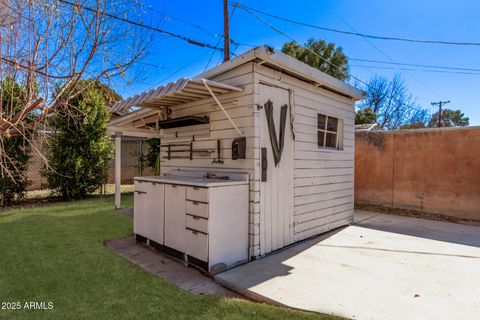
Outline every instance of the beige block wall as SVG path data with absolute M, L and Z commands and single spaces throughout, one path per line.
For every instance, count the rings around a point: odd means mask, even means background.
M 382 132 L 356 133 L 355 150 L 355 201 L 360 203 L 379 204 L 395 208 L 410 209 L 468 219 L 480 220 L 480 127 L 454 128 L 409 130 Z

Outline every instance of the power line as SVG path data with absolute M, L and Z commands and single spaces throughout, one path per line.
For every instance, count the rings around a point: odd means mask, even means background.
M 240 6 L 239 8 L 245 11 L 262 22 L 270 28 L 275 31 L 283 35 L 288 38 L 292 41 L 299 46 L 304 48 L 312 53 L 327 63 L 331 65 L 339 70 L 341 70 L 341 68 L 337 65 L 326 59 L 311 49 L 301 44 L 296 40 L 277 27 L 274 26 L 269 23 L 246 8 Z M 367 88 L 371 88 L 370 84 L 369 84 L 358 78 L 352 75 L 350 75 L 351 78 L 366 86 Z
M 164 65 L 160 65 L 147 62 L 139 61 L 137 63 L 149 66 L 155 67 L 160 69 L 164 69 L 165 67 Z
M 170 15 L 172 14 L 166 12 L 162 12 L 152 8 L 148 8 L 148 10 L 164 16 L 164 17 L 168 17 L 181 22 L 185 24 L 189 25 L 209 35 L 215 38 L 221 38 L 223 37 L 223 33 L 216 33 L 212 32 L 205 28 L 199 25 L 190 22 L 182 18 L 181 18 L 174 16 Z M 252 48 L 257 46 L 251 44 L 245 43 L 241 43 L 230 38 L 230 43 L 234 44 L 238 46 L 252 47 Z
M 282 17 L 269 13 L 254 8 L 248 7 L 238 2 L 236 2 L 231 5 L 233 6 L 248 9 L 273 18 L 291 23 L 309 27 L 331 32 L 339 33 L 348 35 L 364 37 L 379 40 L 383 40 L 398 41 L 418 43 L 431 44 L 453 45 L 464 46 L 480 46 L 480 42 L 456 42 L 452 41 L 432 40 L 419 39 L 405 38 L 386 36 L 381 36 L 348 31 L 319 26 L 287 18 Z
M 325 62 L 339 70 L 341 70 L 341 68 L 327 59 L 323 57 L 311 49 L 301 44 L 295 39 L 283 31 L 276 27 L 272 25 L 251 11 L 246 7 L 242 5 L 238 5 L 238 3 L 233 4 L 235 5 L 239 8 L 243 10 L 259 20 L 260 21 L 273 30 L 281 34 L 286 37 L 292 41 L 297 45 L 304 48 L 309 51 L 313 54 L 315 55 Z M 369 85 L 365 82 L 362 80 L 351 75 L 349 76 L 354 79 L 368 87 Z
M 220 48 L 197 40 L 178 34 L 168 31 L 155 27 L 124 18 L 113 15 L 104 11 L 93 9 L 89 7 L 74 3 L 64 0 L 60 0 L 58 1 L 76 8 L 80 8 L 84 10 L 99 14 L 102 14 L 111 18 L 131 24 L 140 27 L 154 31 L 162 34 L 180 39 L 189 43 L 190 44 L 202 47 L 204 47 L 223 52 L 223 48 Z
M 455 67 L 443 66 L 433 65 L 417 64 L 409 63 L 391 62 L 387 61 L 375 60 L 356 58 L 350 58 L 349 56 L 348 60 L 350 60 L 362 62 L 377 63 L 384 64 L 390 64 L 406 66 L 419 67 L 432 68 L 437 69 L 456 70 L 461 71 L 465 71 L 480 72 L 480 69 L 469 68 Z
M 480 72 L 471 72 L 455 71 L 437 70 L 419 69 L 405 68 L 401 70 L 407 71 L 422 72 L 440 73 L 451 74 L 456 74 L 475 75 L 480 75 Z M 356 67 L 368 69 L 375 69 L 392 70 L 396 70 L 399 68 L 383 66 L 367 65 L 360 65 L 356 64 L 351 66 L 352 67 Z
M 165 18 L 170 18 L 174 20 L 176 20 L 190 26 L 199 30 L 213 37 L 217 38 L 221 36 L 221 34 L 215 33 L 214 33 L 203 27 L 199 25 L 190 22 L 182 18 L 177 17 L 170 14 L 171 13 L 163 12 L 159 11 L 150 7 L 148 7 L 148 11 L 149 10 L 156 13 L 161 15 Z
M 366 37 L 362 36 L 363 40 L 364 40 L 371 46 L 389 60 L 396 65 L 401 70 L 414 79 L 423 86 L 438 96 L 438 92 L 422 81 L 396 63 L 393 59 L 377 46 L 373 43 Z M 338 18 L 354 31 L 356 31 L 354 27 L 342 18 L 338 16 Z
M 158 82 L 144 91 L 147 91 L 154 88 L 158 86 L 181 71 L 188 67 L 199 60 L 201 58 L 209 52 L 210 51 L 205 51 L 196 57 L 192 60 L 187 63 L 176 70 L 162 79 Z

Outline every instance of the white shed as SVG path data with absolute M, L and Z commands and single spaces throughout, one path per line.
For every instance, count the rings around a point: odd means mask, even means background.
M 109 130 L 118 134 L 161 138 L 161 174 L 166 176 L 180 172 L 187 172 L 248 174 L 248 206 L 244 215 L 249 227 L 240 232 L 246 232 L 248 260 L 252 260 L 293 243 L 353 222 L 354 201 L 354 102 L 364 97 L 361 91 L 270 47 L 258 47 L 191 79 L 182 79 L 122 101 L 111 107 L 116 111 L 134 106 L 138 109 L 111 121 Z M 234 209 L 238 204 L 232 203 L 230 209 Z

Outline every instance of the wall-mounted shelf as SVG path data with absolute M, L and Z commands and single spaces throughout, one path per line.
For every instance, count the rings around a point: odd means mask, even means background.
M 198 116 L 184 116 L 186 117 L 182 117 L 171 119 L 159 121 L 158 124 L 159 128 L 164 129 L 183 127 L 209 123 L 209 117 L 205 116 L 204 117 Z

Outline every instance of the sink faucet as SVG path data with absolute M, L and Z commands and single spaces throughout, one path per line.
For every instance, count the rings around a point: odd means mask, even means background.
M 203 175 L 203 178 L 208 179 L 214 179 L 216 178 L 216 174 L 211 173 L 207 172 L 207 173 Z

